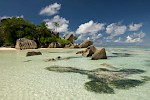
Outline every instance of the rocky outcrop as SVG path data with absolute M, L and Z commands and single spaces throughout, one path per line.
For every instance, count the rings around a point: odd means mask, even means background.
M 86 57 L 90 57 L 91 56 L 95 53 L 97 49 L 92 45 L 88 47 L 87 48 L 85 51 L 83 51 L 82 55 Z
M 77 44 L 73 44 L 68 48 L 79 48 L 79 45 Z
M 38 55 L 42 55 L 42 53 L 40 52 L 30 51 L 32 52 L 27 52 L 26 56 L 33 56 Z
M 15 48 L 20 50 L 25 49 L 36 49 L 37 47 L 37 45 L 35 41 L 34 40 L 30 40 L 26 38 L 19 38 L 21 39 L 17 39 Z
M 95 47 L 92 45 L 88 47 L 84 50 L 76 52 L 76 54 L 82 54 L 82 56 L 88 57 L 92 56 L 92 58 L 90 59 L 94 60 L 103 59 L 107 59 L 107 57 L 106 53 L 105 48 L 103 48 L 100 50 L 99 50 Z
M 87 48 L 89 46 L 93 44 L 93 42 L 89 40 L 86 40 L 78 46 L 81 48 Z
M 61 48 L 63 46 L 59 43 L 57 42 L 54 42 L 50 43 L 51 44 L 47 47 L 50 48 Z
M 107 59 L 105 48 L 100 49 L 102 50 L 98 50 L 93 54 L 91 59 L 94 60 L 103 59 Z
M 64 38 L 67 40 L 71 42 L 72 44 L 74 42 L 74 38 L 73 34 L 69 34 Z

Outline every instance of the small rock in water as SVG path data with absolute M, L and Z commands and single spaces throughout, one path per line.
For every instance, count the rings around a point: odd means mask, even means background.
M 42 53 L 40 52 L 30 51 L 32 52 L 27 52 L 26 56 L 31 56 L 38 55 L 42 55 Z
M 63 57 L 59 56 L 58 55 L 57 59 L 61 59 Z

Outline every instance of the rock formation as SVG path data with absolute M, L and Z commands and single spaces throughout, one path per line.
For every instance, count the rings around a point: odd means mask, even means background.
M 71 49 L 75 48 L 79 48 L 79 45 L 77 44 L 73 44 L 68 48 L 73 48 Z
M 103 59 L 107 59 L 105 48 L 100 49 L 102 50 L 98 50 L 93 54 L 91 59 L 94 60 Z
M 72 44 L 74 42 L 74 38 L 73 34 L 69 34 L 64 38 L 67 40 L 71 42 Z
M 83 51 L 82 55 L 86 57 L 90 57 L 91 56 L 95 53 L 97 49 L 92 45 L 88 47 L 87 48 L 85 51 Z
M 60 43 L 57 42 L 54 42 L 50 43 L 51 44 L 47 47 L 50 48 L 61 48 L 62 47 Z
M 78 46 L 81 48 L 87 48 L 89 46 L 93 44 L 93 42 L 89 40 L 86 40 Z
M 15 48 L 20 50 L 25 49 L 36 49 L 37 47 L 37 45 L 35 41 L 34 40 L 30 40 L 26 38 L 19 38 L 21 39 L 17 39 Z
M 92 58 L 90 59 L 94 60 L 103 59 L 107 59 L 107 57 L 106 53 L 105 48 L 103 48 L 100 50 L 99 50 L 92 45 L 90 46 L 89 46 L 84 50 L 76 52 L 76 54 L 82 54 L 82 56 L 88 57 L 92 56 Z

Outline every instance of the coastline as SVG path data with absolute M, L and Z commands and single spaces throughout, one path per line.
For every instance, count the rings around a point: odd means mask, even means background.
M 3 50 L 18 50 L 14 48 L 13 48 L 1 47 L 0 46 L 0 51 Z

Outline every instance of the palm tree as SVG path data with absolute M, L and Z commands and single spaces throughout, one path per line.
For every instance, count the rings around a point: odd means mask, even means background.
M 56 34 L 57 32 L 57 28 L 60 26 L 58 22 L 53 22 L 53 25 L 54 23 Z

